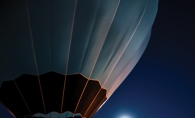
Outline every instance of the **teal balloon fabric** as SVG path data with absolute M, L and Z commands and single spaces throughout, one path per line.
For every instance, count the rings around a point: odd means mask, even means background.
M 54 71 L 63 74 L 75 74 L 79 73 L 90 79 L 94 79 L 100 82 L 102 87 L 108 90 L 107 97 L 110 97 L 111 95 L 123 81 L 136 65 L 144 51 L 150 38 L 151 30 L 157 12 L 158 4 L 158 0 L 13 0 L 7 0 L 2 2 L 0 13 L 0 39 L 0 84 L 4 81 L 12 80 L 23 74 L 30 74 L 39 75 L 50 71 Z

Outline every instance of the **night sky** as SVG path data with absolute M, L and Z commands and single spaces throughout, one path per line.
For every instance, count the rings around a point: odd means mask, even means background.
M 129 115 L 129 118 L 195 118 L 195 0 L 159 0 L 159 8 L 156 19 L 154 24 L 150 41 L 142 57 L 136 66 L 126 79 L 110 98 L 105 104 L 96 114 L 94 118 L 123 118 L 122 115 Z
M 195 0 L 159 0 L 159 7 L 156 19 L 154 23 L 151 38 L 149 43 L 142 57 L 136 66 L 126 79 L 110 98 L 104 105 L 96 114 L 93 118 L 195 118 L 195 50 Z M 2 105 L 0 103 L 0 116 L 6 118 L 12 118 Z M 121 117 L 126 115 L 130 117 Z

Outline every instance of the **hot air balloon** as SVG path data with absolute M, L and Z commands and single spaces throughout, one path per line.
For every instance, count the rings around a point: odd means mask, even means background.
M 1 0 L 0 3 L 0 101 L 9 111 L 15 118 L 47 118 L 45 117 L 66 118 L 72 117 L 79 118 L 91 118 L 101 106 L 113 93 L 135 66 L 143 53 L 146 47 L 150 37 L 152 25 L 154 21 L 157 10 L 158 0 Z

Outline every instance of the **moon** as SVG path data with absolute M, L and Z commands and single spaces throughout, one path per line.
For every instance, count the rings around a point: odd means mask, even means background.
M 125 115 L 123 115 L 118 118 L 132 118 L 132 117 Z

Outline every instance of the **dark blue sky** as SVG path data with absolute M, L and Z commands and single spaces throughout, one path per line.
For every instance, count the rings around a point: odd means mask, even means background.
M 126 114 L 135 118 L 195 118 L 195 50 L 195 0 L 159 0 L 159 8 L 156 20 L 155 21 L 150 41 L 145 52 L 140 60 L 136 66 L 127 78 L 106 103 L 96 114 L 93 118 L 119 118 L 123 115 Z M 6 110 L 0 104 L 0 117 L 12 118 Z
M 158 13 L 154 24 L 152 33 L 150 41 L 145 52 L 140 60 L 136 66 L 127 78 L 115 92 L 111 97 L 105 104 L 96 114 L 93 118 L 119 118 L 124 114 L 128 114 L 134 118 L 195 118 L 195 0 L 160 0 Z

